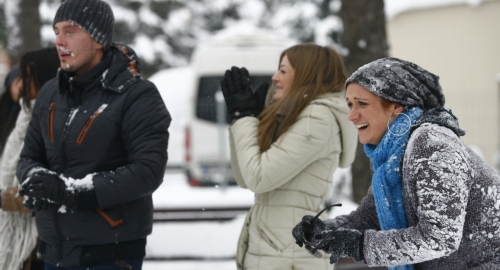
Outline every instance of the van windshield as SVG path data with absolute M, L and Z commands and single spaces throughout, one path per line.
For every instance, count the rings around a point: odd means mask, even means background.
M 215 123 L 217 122 L 217 114 L 216 107 L 215 94 L 220 88 L 220 82 L 223 78 L 223 76 L 205 76 L 200 78 L 198 89 L 198 92 L 196 104 L 196 117 L 200 119 Z M 272 75 L 257 75 L 255 76 L 250 76 L 250 82 L 254 90 L 265 81 L 271 85 L 271 79 Z M 226 121 L 229 125 L 229 117 L 226 117 Z

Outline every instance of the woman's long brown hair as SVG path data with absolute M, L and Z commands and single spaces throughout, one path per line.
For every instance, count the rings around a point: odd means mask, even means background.
M 260 116 L 260 121 L 258 129 L 258 141 L 261 151 L 265 152 L 275 140 L 285 133 L 296 120 L 301 111 L 316 97 L 326 93 L 343 91 L 346 79 L 345 68 L 341 57 L 333 48 L 325 46 L 321 46 L 313 44 L 301 44 L 290 47 L 281 53 L 278 69 L 285 54 L 295 72 L 293 83 L 290 91 L 277 102 L 271 103 L 272 98 L 276 86 L 273 84 L 268 95 L 268 105 L 263 111 Z M 284 113 L 283 121 L 277 122 L 277 112 Z

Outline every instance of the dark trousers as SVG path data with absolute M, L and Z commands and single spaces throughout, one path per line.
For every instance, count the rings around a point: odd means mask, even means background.
M 45 262 L 45 270 L 141 270 L 142 266 L 143 260 L 117 260 L 115 261 L 108 262 L 92 265 L 82 266 L 60 267 L 54 266 Z

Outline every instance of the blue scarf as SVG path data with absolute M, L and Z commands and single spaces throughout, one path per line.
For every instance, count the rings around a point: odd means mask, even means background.
M 365 152 L 372 162 L 372 166 L 374 173 L 372 179 L 372 188 L 375 200 L 377 215 L 382 230 L 398 229 L 407 227 L 402 195 L 401 166 L 406 146 L 409 139 L 410 133 L 411 123 L 415 123 L 419 119 L 423 112 L 421 108 L 415 106 L 407 110 L 405 113 L 408 117 L 403 115 L 398 116 L 390 126 L 391 133 L 387 130 L 379 145 L 374 145 L 366 144 L 364 147 Z M 390 270 L 412 270 L 414 265 L 397 266 L 389 267 Z M 409 124 L 408 116 L 412 122 Z

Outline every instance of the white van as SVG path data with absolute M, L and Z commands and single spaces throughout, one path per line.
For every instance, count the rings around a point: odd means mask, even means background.
M 184 133 L 186 128 L 188 111 L 190 106 L 189 98 L 192 96 L 190 92 L 192 91 L 191 82 L 193 71 L 192 67 L 177 67 L 160 70 L 147 79 L 155 84 L 172 118 L 172 121 L 169 128 L 169 138 L 168 153 L 167 170 L 185 171 L 185 135 Z
M 233 66 L 244 67 L 248 69 L 252 86 L 256 89 L 263 81 L 271 84 L 271 77 L 277 71 L 280 53 L 292 44 L 289 40 L 281 37 L 272 31 L 246 26 L 223 30 L 207 42 L 197 47 L 193 53 L 192 60 L 193 71 L 191 104 L 187 123 L 185 144 L 186 148 L 186 171 L 190 184 L 194 186 L 211 186 L 223 183 L 234 184 L 234 178 L 230 169 L 228 133 L 227 118 L 225 126 L 218 125 L 216 94 L 220 89 L 220 82 L 226 70 Z M 219 92 L 219 102 L 221 97 Z

